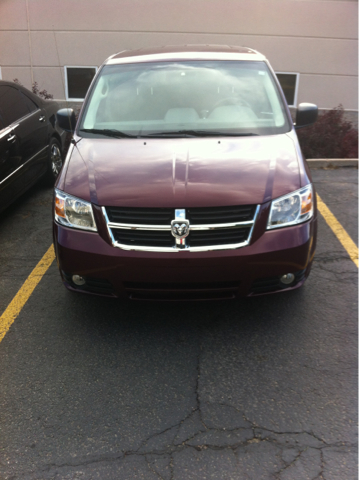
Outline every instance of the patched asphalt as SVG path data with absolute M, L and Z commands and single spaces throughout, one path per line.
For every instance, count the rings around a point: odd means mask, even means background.
M 228 302 L 202 303 L 134 303 L 70 293 L 62 286 L 55 261 L 47 272 L 0 344 L 0 479 L 150 479 L 182 480 L 205 479 L 351 480 L 357 477 L 357 268 L 320 215 L 318 245 L 312 272 L 304 287 L 293 292 Z M 0 314 L 4 310 L 51 243 L 51 190 L 39 184 L 0 216 Z M 357 169 L 335 170 L 313 169 L 313 179 L 320 196 L 357 244 Z

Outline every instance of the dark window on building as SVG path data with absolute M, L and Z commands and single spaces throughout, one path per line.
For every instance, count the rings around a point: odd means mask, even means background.
M 95 67 L 65 67 L 66 80 L 67 84 L 67 99 L 84 99 L 85 96 L 93 78 L 95 76 L 97 68 Z
M 29 114 L 29 111 L 22 96 L 19 91 L 15 88 L 7 86 L 0 86 L 0 114 L 4 122 L 4 128 L 10 125 L 16 121 Z
M 291 106 L 296 106 L 296 95 L 298 84 L 298 74 L 284 73 L 275 73 L 282 88 L 288 105 Z

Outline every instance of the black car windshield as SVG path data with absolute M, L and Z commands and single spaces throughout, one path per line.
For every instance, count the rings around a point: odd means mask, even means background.
M 103 67 L 89 95 L 78 129 L 79 136 L 104 138 L 105 132 L 116 131 L 121 132 L 117 138 L 156 136 L 166 138 L 175 137 L 228 135 L 232 136 L 257 135 L 271 135 L 288 132 L 290 125 L 283 102 L 271 73 L 265 62 L 259 61 L 185 61 L 181 62 L 168 62 L 108 65 Z

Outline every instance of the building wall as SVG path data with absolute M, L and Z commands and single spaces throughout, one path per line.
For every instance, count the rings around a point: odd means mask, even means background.
M 197 43 L 241 45 L 253 48 L 267 56 L 275 71 L 299 73 L 298 103 L 305 101 L 315 103 L 322 109 L 332 108 L 342 103 L 345 109 L 357 111 L 358 105 L 358 85 L 357 2 L 347 0 L 118 0 L 0 0 L 0 63 L 2 78 L 8 80 L 19 79 L 27 88 L 35 81 L 58 99 L 64 99 L 64 66 L 99 66 L 109 56 L 118 51 L 157 45 Z

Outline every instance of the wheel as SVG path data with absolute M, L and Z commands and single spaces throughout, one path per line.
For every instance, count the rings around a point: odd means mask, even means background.
M 48 184 L 53 185 L 62 167 L 63 162 L 61 148 L 60 144 L 56 138 L 52 138 L 49 145 L 48 150 L 48 169 L 45 177 Z

